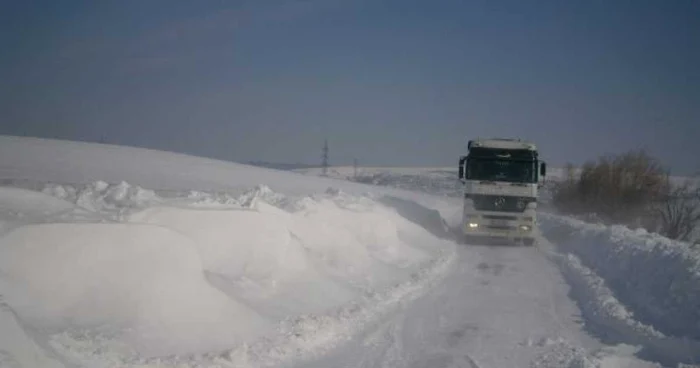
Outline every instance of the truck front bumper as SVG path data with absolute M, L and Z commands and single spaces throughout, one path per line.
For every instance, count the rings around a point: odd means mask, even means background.
M 536 221 L 534 216 L 521 213 L 516 214 L 510 213 L 497 213 L 486 212 L 484 213 L 477 213 L 465 214 L 463 224 L 463 234 L 468 241 L 484 242 L 499 241 L 513 242 L 534 243 Z

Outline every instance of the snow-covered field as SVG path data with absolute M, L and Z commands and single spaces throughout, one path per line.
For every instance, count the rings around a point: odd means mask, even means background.
M 686 256 L 677 246 L 657 237 L 588 225 L 548 214 L 543 221 L 544 238 L 540 248 L 465 247 L 454 243 L 453 229 L 460 221 L 461 201 L 450 194 L 454 171 L 439 168 L 366 170 L 361 174 L 380 181 L 369 185 L 344 180 L 354 175 L 353 168 L 337 169 L 331 178 L 319 178 L 313 170 L 300 173 L 283 172 L 171 153 L 124 147 L 0 136 L 0 296 L 0 367 L 277 367 L 629 367 L 675 366 L 700 362 L 698 319 L 700 288 L 698 259 Z

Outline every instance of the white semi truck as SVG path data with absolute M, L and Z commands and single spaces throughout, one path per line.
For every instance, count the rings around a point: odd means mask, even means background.
M 537 219 L 536 214 L 539 180 L 546 175 L 546 164 L 538 160 L 538 152 L 535 144 L 520 139 L 476 139 L 468 142 L 468 155 L 459 158 L 459 178 L 464 188 L 464 202 L 462 232 L 466 243 L 479 243 L 494 240 L 533 246 L 536 242 Z

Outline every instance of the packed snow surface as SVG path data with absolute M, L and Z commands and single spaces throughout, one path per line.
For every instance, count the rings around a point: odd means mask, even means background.
M 363 180 L 347 181 L 350 174 L 318 179 L 312 169 L 303 174 L 277 171 L 171 153 L 117 146 L 9 137 L 0 139 L 0 225 L 0 367 L 329 367 L 611 367 L 678 367 L 697 364 L 697 260 L 664 239 L 623 229 L 595 227 L 551 215 L 541 218 L 544 237 L 537 248 L 466 247 L 455 241 L 462 211 L 451 170 L 438 168 L 365 171 Z

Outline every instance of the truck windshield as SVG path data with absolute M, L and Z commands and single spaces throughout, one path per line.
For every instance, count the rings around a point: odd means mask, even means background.
M 503 181 L 507 182 L 528 183 L 536 183 L 536 166 L 534 161 L 519 161 L 509 160 L 487 159 L 478 159 L 472 158 L 467 161 L 466 178 L 470 180 Z

